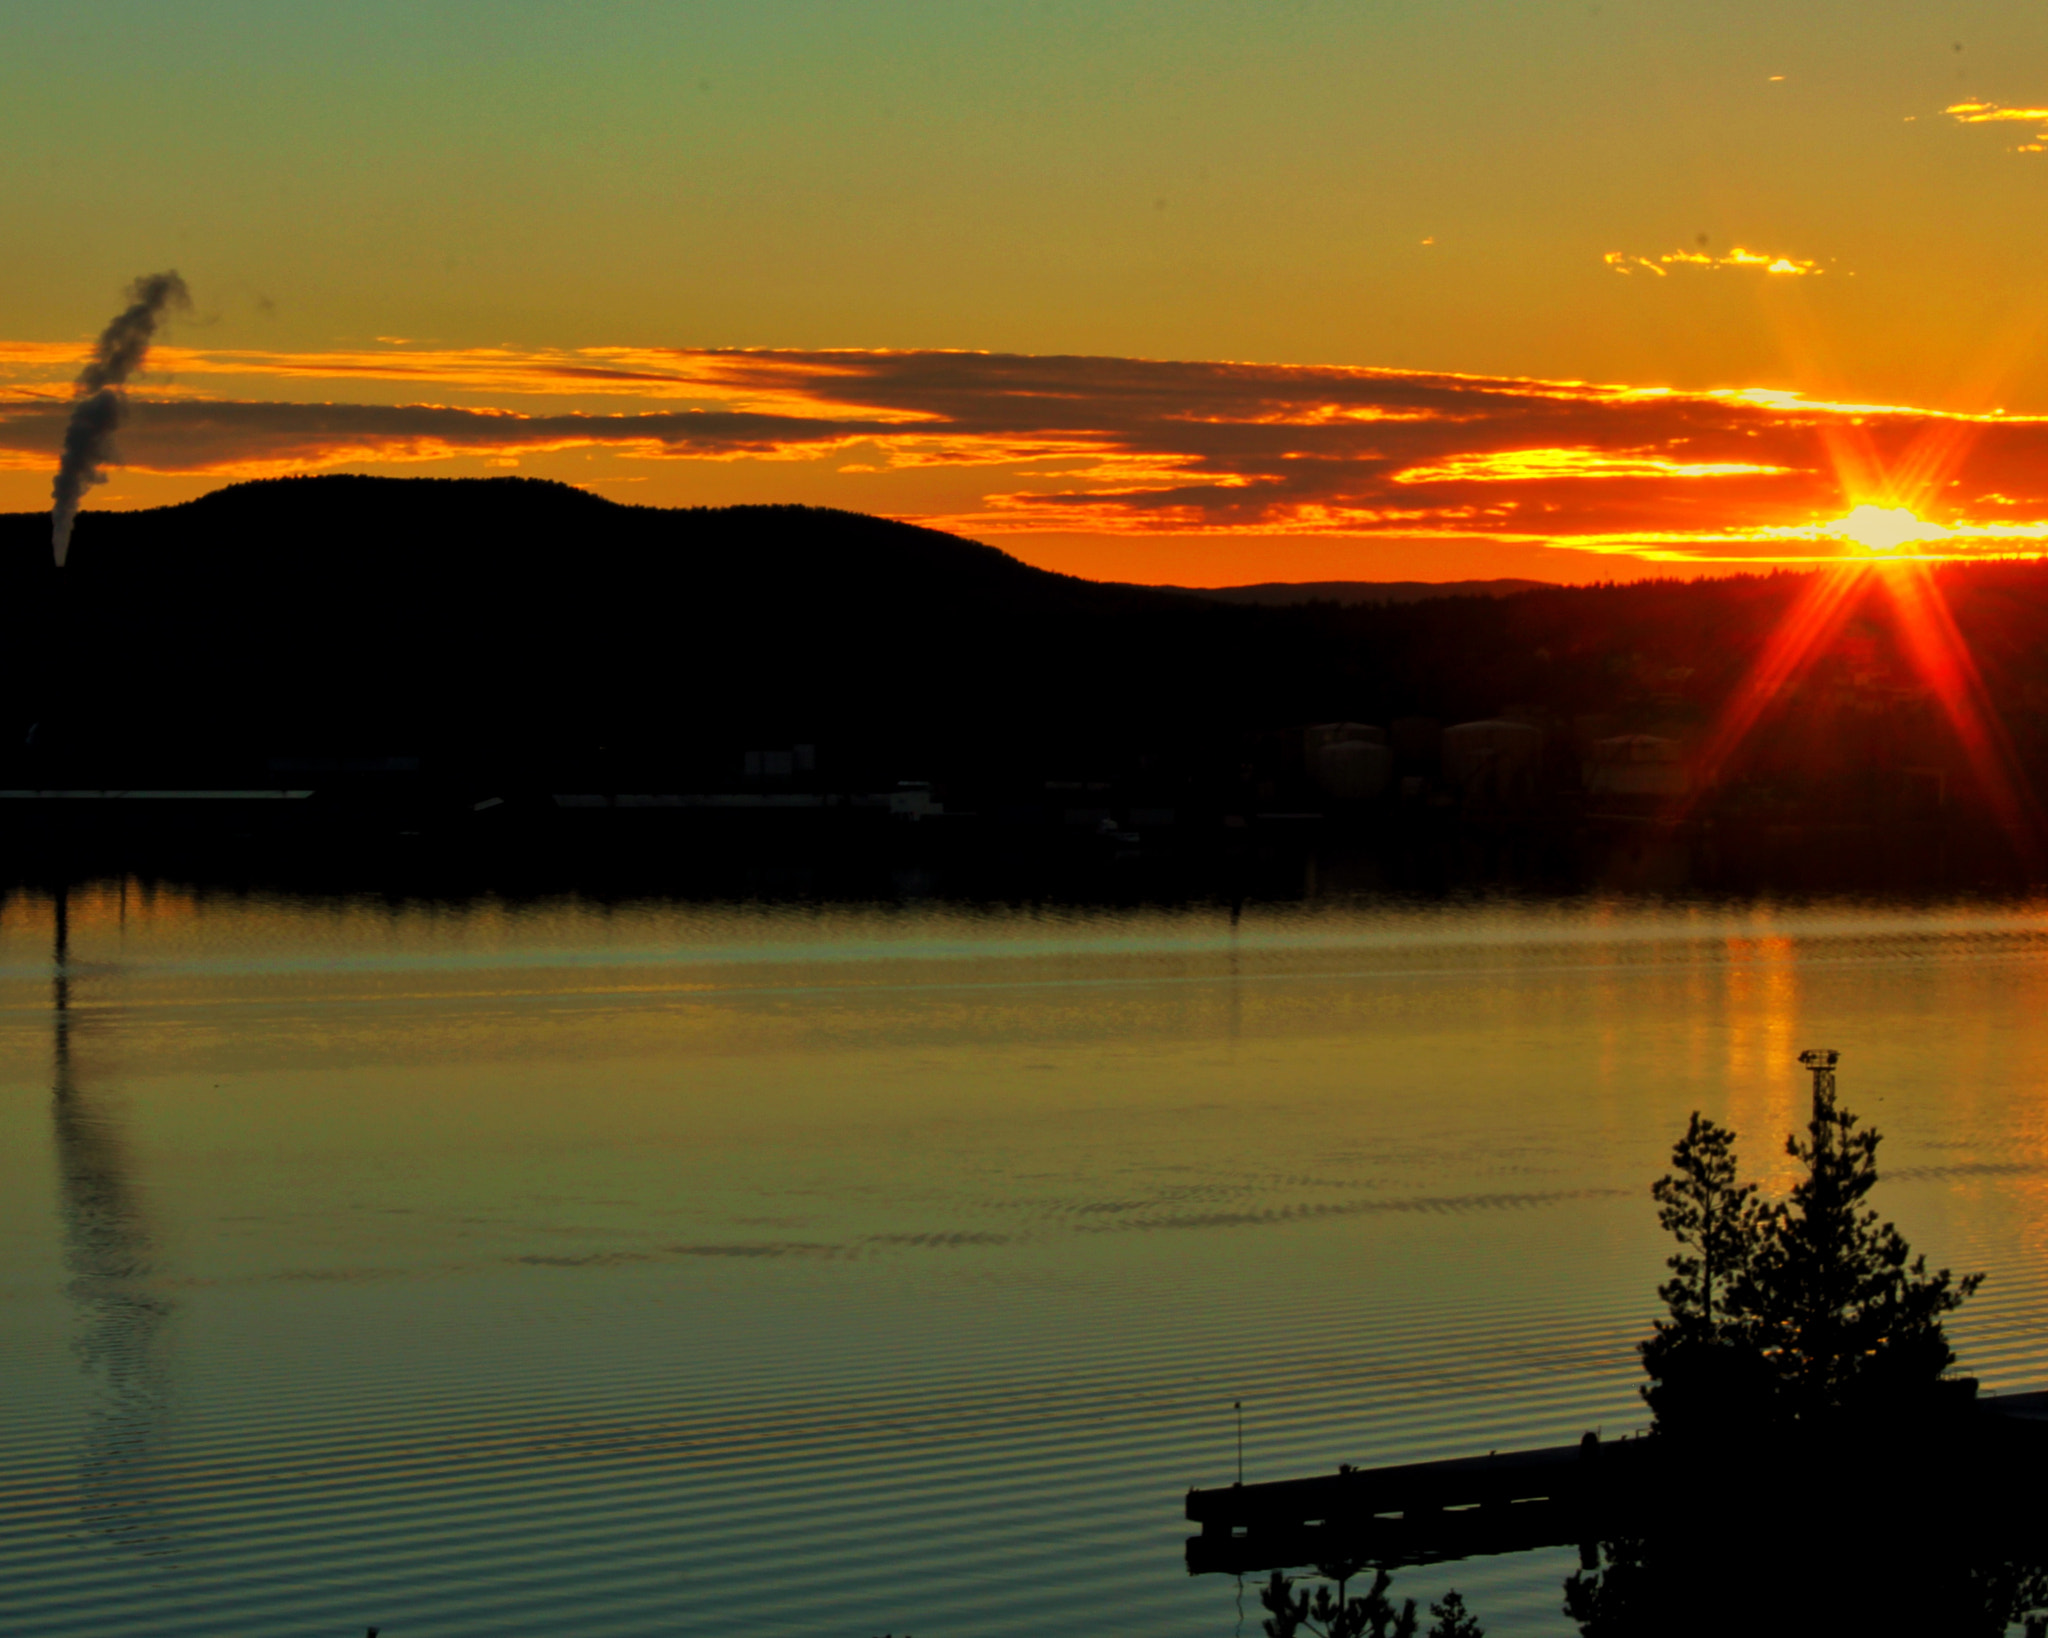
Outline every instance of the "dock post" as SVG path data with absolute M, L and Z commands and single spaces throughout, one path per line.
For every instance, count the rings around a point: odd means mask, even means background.
M 1593 1495 L 1595 1488 L 1595 1468 L 1599 1461 L 1600 1441 L 1597 1431 L 1589 1430 L 1582 1435 L 1579 1450 L 1579 1472 L 1576 1485 L 1577 1495 L 1575 1509 L 1580 1536 L 1578 1551 L 1581 1570 L 1589 1572 L 1596 1569 L 1599 1563 L 1598 1544 L 1593 1522 Z

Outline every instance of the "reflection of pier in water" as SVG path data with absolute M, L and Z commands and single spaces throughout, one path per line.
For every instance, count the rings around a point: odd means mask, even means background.
M 172 1306 L 152 1288 L 154 1250 L 118 1125 L 81 1087 L 76 1060 L 71 988 L 69 889 L 60 885 L 55 894 L 52 996 L 52 1110 L 64 1247 L 77 1326 L 74 1348 L 93 1387 L 79 1461 L 81 1519 L 88 1529 L 128 1549 L 159 1554 L 170 1546 L 157 1504 L 152 1472 L 168 1405 L 167 1326 Z

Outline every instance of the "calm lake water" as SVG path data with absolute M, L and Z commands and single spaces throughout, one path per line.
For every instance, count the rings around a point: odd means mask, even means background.
M 12 1634 L 329 1636 L 380 1625 L 391 1638 L 697 1634 L 1256 1634 L 1254 1592 L 1182 1570 L 1182 1492 L 1234 1476 L 1233 1400 L 1243 1399 L 1245 1473 L 1261 1479 L 1626 1431 L 1642 1423 L 1631 1344 L 1647 1327 L 1665 1253 L 1646 1191 L 1693 1107 L 1735 1124 L 1754 1163 L 1783 1184 L 1782 1138 L 1804 1111 L 1801 1047 L 1839 1047 L 1844 1100 L 1887 1133 L 1879 1204 L 1931 1258 L 1992 1276 L 1952 1333 L 1988 1388 L 2048 1387 L 2048 903 L 1366 902 L 1162 909 L 684 903 L 396 906 L 373 900 L 211 897 L 107 883 L 72 891 L 60 1012 L 50 898 L 17 893 L 0 912 L 0 1629 Z M 1402 1572 L 1396 1594 L 1463 1590 L 1491 1634 L 1557 1634 L 1569 1550 Z

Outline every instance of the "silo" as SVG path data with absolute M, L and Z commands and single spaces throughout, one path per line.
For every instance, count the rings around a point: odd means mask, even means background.
M 1349 742 L 1385 743 L 1386 736 L 1380 728 L 1362 723 L 1344 721 L 1312 725 L 1303 729 L 1303 745 L 1305 761 L 1312 769 L 1319 751 L 1327 745 Z
M 1342 739 L 1323 744 L 1312 753 L 1309 766 L 1310 777 L 1321 791 L 1339 803 L 1363 803 L 1379 797 L 1387 787 L 1393 756 L 1386 744 L 1359 739 Z
M 1527 723 L 1498 719 L 1489 719 L 1457 725 L 1444 731 L 1442 742 L 1443 769 L 1448 782 L 1469 800 L 1502 800 L 1530 796 L 1534 793 L 1542 761 L 1544 731 Z

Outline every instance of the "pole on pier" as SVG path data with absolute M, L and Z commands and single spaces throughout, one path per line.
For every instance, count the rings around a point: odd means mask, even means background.
M 1827 1125 L 1825 1117 L 1833 1111 L 1836 1086 L 1836 1068 L 1840 1053 L 1830 1049 L 1816 1049 L 1801 1052 L 1800 1063 L 1809 1070 L 1813 1078 L 1813 1095 L 1812 1115 L 1816 1143 L 1825 1144 Z

